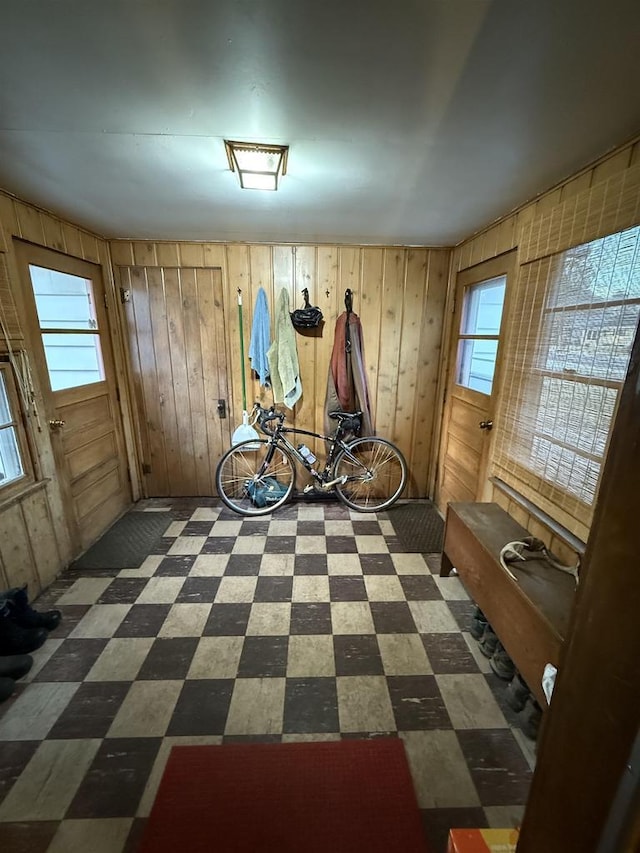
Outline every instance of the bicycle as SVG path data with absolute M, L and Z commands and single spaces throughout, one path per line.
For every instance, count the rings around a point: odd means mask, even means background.
M 333 412 L 328 416 L 338 421 L 335 433 L 331 436 L 284 425 L 285 415 L 273 407 L 266 409 L 256 403 L 252 412 L 252 423 L 258 425 L 267 438 L 250 439 L 233 446 L 223 456 L 217 466 L 215 480 L 218 494 L 225 505 L 235 512 L 247 516 L 263 515 L 273 511 L 288 501 L 295 487 L 296 463 L 302 465 L 314 479 L 303 491 L 335 492 L 342 503 L 354 510 L 362 512 L 377 512 L 385 510 L 398 500 L 406 484 L 407 468 L 403 454 L 391 442 L 379 437 L 357 437 L 345 442 L 344 435 L 359 431 L 362 412 Z M 294 446 L 286 437 L 293 434 L 303 435 L 323 440 L 328 446 L 324 468 L 320 472 L 315 468 L 316 458 L 304 445 Z

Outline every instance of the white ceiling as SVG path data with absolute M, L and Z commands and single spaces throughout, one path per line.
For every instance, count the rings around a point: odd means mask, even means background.
M 107 236 L 140 238 L 451 245 L 640 131 L 640 2 L 633 0 L 224 0 L 2 0 L 0 7 L 0 186 Z M 241 190 L 226 161 L 223 138 L 290 144 L 289 171 L 276 194 Z

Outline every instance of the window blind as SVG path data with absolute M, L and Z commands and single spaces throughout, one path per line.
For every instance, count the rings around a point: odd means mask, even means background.
M 636 227 L 521 266 L 505 360 L 507 371 L 500 405 L 493 465 L 496 474 L 580 536 L 590 524 L 620 389 L 625 377 L 640 312 L 640 227 Z
M 7 335 L 12 343 L 22 341 L 23 335 L 20 325 L 16 308 L 11 290 L 5 254 L 0 251 L 0 320 L 1 324 L 0 331 L 0 351 L 7 352 L 8 346 L 4 335 Z

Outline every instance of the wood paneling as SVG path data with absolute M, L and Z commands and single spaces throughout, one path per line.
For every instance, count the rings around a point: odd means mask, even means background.
M 48 585 L 65 565 L 78 554 L 78 547 L 73 545 L 48 428 L 40 429 L 32 414 L 26 421 L 38 475 L 42 480 L 3 504 L 0 491 L 0 573 L 3 583 L 11 586 L 28 581 L 32 595 Z M 33 343 L 29 335 L 24 339 L 18 329 L 26 330 L 24 293 L 14 250 L 14 237 L 67 255 L 100 264 L 110 312 L 117 310 L 108 244 L 88 232 L 35 207 L 0 192 L 0 266 L 3 271 L 0 298 L 1 307 L 15 329 L 13 344 L 14 350 L 26 347 L 32 364 L 36 405 L 41 427 L 46 422 L 43 392 L 33 361 Z M 110 322 L 109 331 L 114 350 L 117 380 L 123 407 L 127 407 L 126 367 L 117 325 Z M 98 510 L 93 530 L 95 535 L 100 532 L 100 524 L 108 523 L 112 506 Z M 86 412 L 89 423 L 88 438 L 100 431 L 95 425 L 100 417 L 99 412 Z M 96 482 L 108 474 L 97 467 L 89 477 Z M 132 460 L 135 449 L 131 440 L 127 449 Z M 125 428 L 130 440 L 133 436 L 126 421 Z M 111 501 L 107 493 L 102 492 L 107 504 Z M 135 479 L 135 460 L 132 472 Z
M 221 274 L 218 268 L 122 267 L 120 273 L 123 286 L 131 292 L 131 300 L 125 306 L 136 398 L 138 409 L 147 493 L 152 496 L 211 495 L 215 493 L 213 477 L 217 461 L 230 442 L 230 418 L 221 419 L 217 409 L 218 400 L 228 400 L 224 313 Z M 156 255 L 148 251 L 147 258 Z
M 453 250 L 452 273 L 449 285 L 448 304 L 452 303 L 456 271 L 466 270 L 516 249 L 518 270 L 526 262 L 631 226 L 640 223 L 640 140 L 617 150 L 530 202 L 466 240 Z M 507 498 L 489 482 L 488 477 L 496 473 L 490 458 L 482 486 L 481 499 L 498 502 L 532 532 L 544 541 L 565 564 L 575 564 L 576 553 L 535 518 Z M 504 320 L 508 336 L 513 326 L 516 307 L 506 303 Z M 544 494 L 538 493 L 536 501 L 543 510 L 554 513 Z M 576 535 L 586 541 L 589 531 L 583 523 L 575 529 Z M 446 443 L 443 439 L 440 450 L 440 464 L 444 463 Z M 451 336 L 452 315 L 448 313 L 449 321 L 445 334 Z M 442 382 L 447 367 L 443 360 L 441 378 Z M 566 526 L 568 518 L 557 518 Z M 508 364 L 503 375 L 508 377 Z M 452 426 L 453 433 L 457 436 L 456 427 Z
M 33 583 L 35 573 L 33 556 L 30 546 L 28 527 L 23 514 L 21 503 L 15 503 L 0 513 L 0 554 L 9 582 L 13 586 L 20 586 L 25 583 Z
M 153 364 L 152 371 L 163 385 L 171 373 L 169 334 L 165 331 L 162 263 L 178 268 L 182 281 L 187 268 L 192 276 L 220 267 L 224 321 L 215 340 L 218 348 L 217 364 L 222 364 L 222 348 L 226 354 L 229 385 L 229 427 L 234 428 L 241 420 L 242 402 L 237 304 L 237 289 L 242 290 L 245 349 L 248 355 L 254 305 L 259 287 L 265 287 L 272 320 L 278 295 L 283 287 L 288 291 L 292 310 L 302 304 L 301 289 L 308 287 L 311 302 L 322 309 L 325 321 L 321 336 L 296 336 L 304 396 L 289 415 L 290 422 L 304 429 L 323 431 L 327 377 L 336 319 L 344 309 L 344 291 L 352 289 L 354 310 L 362 320 L 365 358 L 377 433 L 396 442 L 407 458 L 410 475 L 407 496 L 424 497 L 430 493 L 433 474 L 433 435 L 449 250 L 439 250 L 351 246 L 153 243 L 113 242 L 110 247 L 124 287 L 135 290 L 134 303 L 125 307 L 130 332 L 146 330 L 130 353 L 133 379 L 138 395 L 149 394 L 149 378 L 143 364 Z M 175 445 L 178 427 L 173 417 L 149 398 L 144 441 L 154 470 L 159 474 L 147 483 L 155 491 L 166 487 L 172 462 L 171 446 Z M 248 408 L 256 398 L 270 404 L 272 392 L 260 388 L 246 358 Z M 146 261 L 148 302 L 137 299 L 142 273 L 133 271 L 134 264 Z M 204 440 L 203 432 L 182 439 L 197 457 Z M 177 347 L 185 335 L 187 317 L 172 331 Z M 194 489 L 207 489 L 206 478 L 199 481 L 194 471 Z M 143 338 L 151 334 L 156 343 L 151 353 Z M 177 363 L 179 395 L 185 380 Z M 211 365 L 203 360 L 203 375 L 207 382 Z M 189 327 L 187 338 L 194 336 L 200 319 Z M 207 423 L 217 423 L 217 414 L 208 412 Z M 210 390 L 204 398 L 215 400 Z M 211 313 L 220 320 L 222 312 Z

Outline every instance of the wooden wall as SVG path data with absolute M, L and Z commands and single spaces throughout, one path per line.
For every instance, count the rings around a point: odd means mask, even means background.
M 489 226 L 456 247 L 452 253 L 452 264 L 448 295 L 448 304 L 452 298 L 457 273 L 512 250 L 517 249 L 517 267 L 532 260 L 640 223 L 640 139 L 618 149 L 534 200 Z M 489 461 L 483 499 L 497 502 L 533 534 L 544 540 L 560 558 L 568 562 L 575 562 L 575 552 L 561 539 L 488 480 L 494 472 Z M 444 353 L 448 353 L 452 330 L 450 324 L 445 331 Z M 449 368 L 445 357 L 441 369 L 444 378 Z M 510 319 L 508 313 L 505 318 L 508 336 Z M 585 528 L 581 536 L 586 540 L 589 531 Z
M 367 372 L 372 397 L 377 433 L 397 443 L 407 457 L 411 478 L 408 496 L 425 497 L 433 490 L 433 437 L 444 308 L 450 251 L 441 249 L 303 245 L 273 245 L 112 241 L 110 245 L 114 267 L 219 267 L 222 271 L 228 364 L 230 376 L 230 416 L 233 425 L 240 423 L 242 407 L 237 300 L 238 287 L 243 295 L 245 347 L 248 353 L 254 303 L 259 286 L 265 289 L 273 322 L 276 298 L 284 286 L 288 291 L 292 309 L 302 305 L 301 289 L 308 287 L 311 302 L 322 309 L 326 323 L 321 337 L 297 336 L 303 395 L 290 419 L 299 427 L 322 431 L 328 368 L 337 316 L 344 310 L 344 290 L 353 290 L 353 309 L 362 319 Z M 271 403 L 271 391 L 261 393 L 257 383 L 251 378 L 247 392 L 248 407 L 256 399 Z
M 72 548 L 61 493 L 57 483 L 55 463 L 48 430 L 42 417 L 43 429 L 38 429 L 32 418 L 26 425 L 32 445 L 37 482 L 16 495 L 4 500 L 0 492 L 0 586 L 9 587 L 28 582 L 31 596 L 46 587 L 73 557 Z M 29 351 L 29 340 L 23 320 L 24 312 L 21 285 L 12 240 L 16 238 L 101 265 L 107 296 L 108 307 L 112 316 L 115 310 L 114 291 L 108 244 L 94 235 L 0 191 L 0 265 L 8 280 L 8 287 L 0 287 L 0 305 L 13 319 L 10 333 L 14 350 L 24 347 Z M 116 324 L 111 323 L 119 385 L 123 388 L 121 401 L 130 448 L 132 432 L 128 425 L 128 402 L 124 377 L 123 347 Z M 41 391 L 38 387 L 37 372 L 33 369 L 37 405 L 43 413 Z M 0 352 L 6 352 L 6 343 L 0 333 Z

